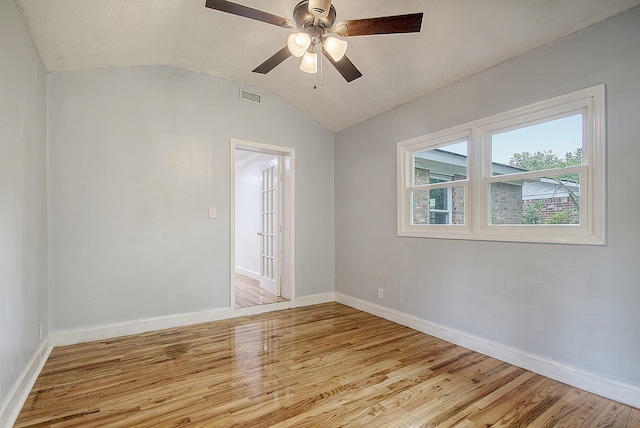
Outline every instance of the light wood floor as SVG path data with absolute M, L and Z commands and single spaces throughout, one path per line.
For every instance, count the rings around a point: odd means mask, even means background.
M 260 288 L 259 281 L 240 274 L 235 274 L 234 282 L 235 290 L 235 307 L 240 308 L 251 307 L 260 305 L 287 301 L 287 299 L 272 294 Z
M 640 410 L 608 400 L 348 307 L 335 303 L 318 305 L 54 349 L 17 420 L 16 427 L 174 427 L 178 426 L 243 427 L 431 427 L 436 426 L 449 427 L 640 427 Z

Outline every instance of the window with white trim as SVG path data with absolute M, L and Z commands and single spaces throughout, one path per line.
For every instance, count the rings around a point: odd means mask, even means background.
M 398 143 L 398 236 L 504 241 L 585 244 L 605 244 L 605 106 L 604 84 L 593 87 L 410 140 Z

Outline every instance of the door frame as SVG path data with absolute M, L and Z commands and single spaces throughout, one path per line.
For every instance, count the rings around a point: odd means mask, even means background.
M 229 307 L 238 315 L 249 315 L 294 307 L 296 294 L 295 277 L 295 152 L 293 148 L 260 143 L 232 138 L 230 142 L 230 255 L 229 286 L 230 294 Z M 283 234 L 282 241 L 282 254 L 288 254 L 288 260 L 281 260 L 282 273 L 289 276 L 290 296 L 289 301 L 244 308 L 235 309 L 235 289 L 234 285 L 235 267 L 235 165 L 235 153 L 236 149 L 248 150 L 253 152 L 285 157 L 289 157 L 288 188 L 283 194 L 283 205 L 288 202 L 289 222 L 284 226 L 289 228 L 287 240 Z

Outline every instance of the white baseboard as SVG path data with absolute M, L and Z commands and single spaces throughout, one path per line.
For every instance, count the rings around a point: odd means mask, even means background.
M 235 273 L 260 281 L 261 276 L 259 272 L 256 272 L 236 266 L 235 269 Z
M 289 309 L 295 307 L 301 307 L 314 305 L 323 303 L 334 302 L 335 300 L 335 293 L 325 293 L 321 294 L 301 297 L 295 299 L 295 302 L 288 301 L 268 304 L 244 308 L 239 308 L 235 310 L 235 316 L 246 316 L 253 315 L 280 310 Z
M 635 407 L 640 409 L 640 388 L 583 371 L 546 358 L 460 331 L 453 329 L 410 315 L 346 295 L 339 293 L 335 293 L 337 302 L 380 317 L 489 356 L 601 396 L 619 402 Z
M 103 340 L 117 337 L 143 333 L 147 332 L 202 323 L 232 318 L 235 312 L 230 308 L 219 309 L 192 313 L 150 318 L 146 319 L 111 324 L 83 329 L 54 332 L 51 336 L 50 341 L 52 346 L 62 346 L 98 340 Z
M 152 331 L 184 326 L 232 318 L 239 316 L 245 316 L 278 310 L 336 301 L 334 293 L 321 294 L 296 298 L 294 306 L 291 302 L 284 302 L 239 309 L 231 308 L 225 308 L 200 312 L 159 317 L 109 324 L 90 328 L 53 332 L 50 338 L 51 346 L 63 346 L 136 334 Z
M 48 358 L 52 348 L 49 344 L 49 341 L 45 340 L 33 356 L 17 381 L 8 393 L 4 401 L 0 406 L 0 427 L 12 427 L 14 424 L 35 382 Z
M 294 307 L 299 307 L 308 306 L 325 303 L 334 302 L 336 301 L 336 294 L 332 292 L 330 293 L 326 293 L 307 296 L 300 297 L 296 297 Z
M 280 302 L 248 307 L 235 309 L 234 316 L 237 317 L 248 316 L 288 309 L 292 307 L 291 301 L 286 301 L 284 302 Z

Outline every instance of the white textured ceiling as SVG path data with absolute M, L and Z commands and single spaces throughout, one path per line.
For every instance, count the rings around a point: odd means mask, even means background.
M 51 71 L 148 65 L 171 65 L 270 90 L 285 98 L 330 130 L 335 132 L 411 100 L 422 94 L 476 73 L 567 35 L 640 4 L 637 0 L 333 0 L 339 20 L 362 18 L 420 12 L 425 14 L 421 33 L 349 37 L 347 55 L 365 76 L 349 84 L 324 60 L 324 86 L 313 91 L 313 76 L 298 70 L 299 59 L 291 57 L 264 76 L 250 71 L 284 46 L 290 30 L 205 8 L 205 0 L 16 0 L 36 48 L 46 68 Z M 289 18 L 298 0 L 234 0 L 238 3 Z

